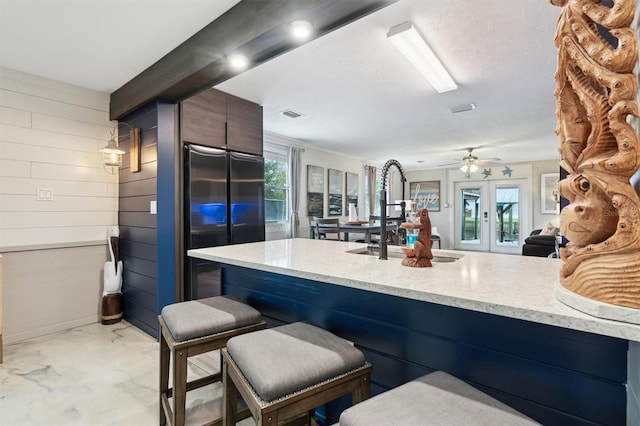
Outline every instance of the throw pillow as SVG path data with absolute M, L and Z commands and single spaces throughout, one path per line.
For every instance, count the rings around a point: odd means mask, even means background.
M 548 222 L 542 230 L 539 235 L 556 235 L 557 231 L 557 228 L 550 222 Z

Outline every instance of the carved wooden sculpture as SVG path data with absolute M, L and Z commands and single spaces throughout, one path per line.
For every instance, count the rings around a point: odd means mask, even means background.
M 637 36 L 629 26 L 634 18 L 635 0 L 615 0 L 612 8 L 601 5 L 599 0 L 551 0 L 552 4 L 563 8 L 556 30 L 555 43 L 559 51 L 556 79 L 557 127 L 561 165 L 569 174 L 559 185 L 560 193 L 571 203 L 561 211 L 561 230 L 570 242 L 560 253 L 563 263 L 561 274 L 562 285 L 573 292 L 592 299 L 621 306 L 640 308 L 640 199 L 629 181 L 640 165 L 640 152 L 637 133 L 627 122 L 627 115 L 639 116 L 638 105 L 636 101 L 637 81 L 633 71 L 637 58 Z M 603 27 L 619 41 L 615 48 L 597 33 L 596 25 Z
M 401 263 L 406 266 L 413 267 L 431 267 L 432 265 L 431 260 L 433 257 L 431 249 L 433 243 L 431 239 L 431 224 L 427 209 L 423 209 L 418 212 L 420 223 L 402 223 L 400 227 L 407 229 L 419 229 L 418 237 L 413 248 L 402 247 L 402 249 L 406 257 Z

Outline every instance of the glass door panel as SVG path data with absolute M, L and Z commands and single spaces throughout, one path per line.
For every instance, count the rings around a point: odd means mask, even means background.
M 460 233 L 461 237 L 460 239 L 462 243 L 479 245 L 482 233 L 482 226 L 480 209 L 481 207 L 481 192 L 480 188 L 465 188 L 460 191 L 461 203 L 462 208 L 460 212 L 461 216 L 460 218 L 461 226 Z
M 521 230 L 530 228 L 529 210 L 527 199 L 526 180 L 518 179 L 513 180 L 456 182 L 454 190 L 456 194 L 454 210 L 455 228 L 455 249 L 464 250 L 489 251 L 501 253 L 520 254 L 522 242 Z
M 519 186 L 501 186 L 495 188 L 495 238 L 494 243 L 498 246 L 515 247 L 519 247 L 519 241 L 520 217 L 519 213 L 520 203 L 520 190 Z
M 488 251 L 488 246 L 487 235 L 488 237 L 487 214 L 486 209 L 489 204 L 486 200 L 487 196 L 487 190 L 486 183 L 482 182 L 460 182 L 455 185 L 456 196 L 455 209 L 455 249 L 472 250 Z

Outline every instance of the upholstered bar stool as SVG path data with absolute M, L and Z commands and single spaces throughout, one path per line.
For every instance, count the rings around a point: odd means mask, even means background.
M 371 365 L 367 363 L 362 352 L 343 339 L 327 331 L 307 323 L 297 322 L 232 338 L 223 351 L 223 380 L 224 386 L 223 421 L 226 426 L 235 425 L 237 420 L 237 399 L 240 394 L 258 425 L 274 425 L 306 415 L 317 407 L 345 395 L 351 394 L 354 405 L 370 396 L 370 377 Z
M 459 379 L 441 371 L 436 371 L 376 396 L 364 402 L 347 409 L 340 415 L 339 426 L 377 426 L 400 425 L 423 425 L 427 424 L 440 425 L 507 425 L 511 426 L 526 425 L 537 425 L 538 423 Z
M 267 328 L 258 311 L 235 298 L 224 296 L 217 296 L 209 298 L 172 304 L 164 307 L 159 318 L 161 331 L 160 336 L 160 425 L 168 424 L 175 426 L 185 425 L 185 405 L 187 392 L 221 380 L 221 372 L 192 381 L 187 383 L 187 361 L 189 357 L 223 348 L 231 337 Z M 173 387 L 169 389 L 169 370 L 170 360 L 173 360 Z M 173 408 L 168 400 L 173 396 Z

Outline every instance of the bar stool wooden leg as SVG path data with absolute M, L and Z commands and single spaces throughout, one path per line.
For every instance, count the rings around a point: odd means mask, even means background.
M 237 403 L 238 389 L 232 380 L 228 376 L 228 367 L 226 363 L 223 363 L 223 394 L 226 396 L 223 403 L 223 418 L 225 423 L 224 426 L 235 426 L 237 417 Z
M 370 384 L 368 379 L 369 378 L 365 376 L 360 380 L 360 384 L 358 388 L 352 394 L 352 404 L 354 405 L 370 398 Z
M 173 379 L 173 399 L 174 403 L 173 416 L 173 425 L 178 426 L 178 419 L 184 422 L 185 416 L 186 390 L 187 368 L 187 357 L 186 350 L 174 350 Z
M 159 424 L 162 426 L 167 423 L 165 412 L 163 405 L 168 404 L 168 400 L 163 402 L 169 388 L 169 376 L 170 354 L 170 349 L 161 329 L 160 336 L 160 340 L 159 344 L 160 348 L 160 381 L 159 386 L 160 390 L 159 407 L 160 414 L 159 419 Z

